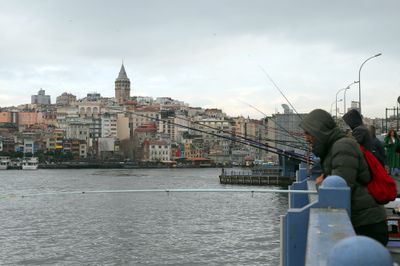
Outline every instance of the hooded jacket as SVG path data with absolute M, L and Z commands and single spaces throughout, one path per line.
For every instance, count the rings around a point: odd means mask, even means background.
M 374 126 L 370 126 L 371 140 L 372 138 L 371 145 L 371 151 L 380 162 L 384 167 L 386 163 L 386 156 L 384 146 L 382 142 L 376 137 L 376 131 Z
M 369 193 L 366 186 L 371 178 L 369 172 L 368 166 L 364 158 L 363 154 L 355 140 L 349 137 L 339 129 L 330 114 L 325 111 L 320 109 L 316 109 L 309 113 L 301 122 L 300 127 L 307 133 L 311 135 L 315 138 L 312 149 L 314 154 L 320 157 L 322 170 L 327 175 L 337 175 L 344 178 L 351 190 L 351 220 L 354 227 L 382 222 L 386 219 L 386 213 L 383 206 L 378 205 Z
M 368 150 L 372 151 L 372 139 L 370 133 L 368 129 L 363 123 L 361 115 L 356 109 L 350 109 L 343 117 L 343 119 L 347 125 L 351 128 L 353 137 L 356 139 L 359 144 L 363 146 Z

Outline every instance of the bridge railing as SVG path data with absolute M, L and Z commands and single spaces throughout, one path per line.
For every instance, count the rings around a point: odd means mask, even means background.
M 391 261 L 390 253 L 381 245 L 377 242 L 371 239 L 364 237 L 356 237 L 350 221 L 350 190 L 343 178 L 336 176 L 328 176 L 318 190 L 318 194 L 316 198 L 312 199 L 306 194 L 294 194 L 289 196 L 289 208 L 286 215 L 281 216 L 281 265 L 288 266 L 297 265 L 341 265 L 332 263 L 341 259 L 354 257 L 357 258 L 357 255 L 350 252 L 340 252 L 336 254 L 337 258 L 329 262 L 329 258 L 336 247 L 341 245 L 341 241 L 356 241 L 356 247 L 362 247 L 372 250 L 365 253 L 375 254 L 377 252 L 383 252 L 384 256 L 387 261 Z M 315 187 L 315 183 L 306 179 L 306 170 L 304 166 L 300 166 L 297 176 L 297 181 L 289 189 L 304 190 L 310 190 L 311 186 Z M 390 265 L 388 264 L 382 264 L 382 258 L 378 265 Z

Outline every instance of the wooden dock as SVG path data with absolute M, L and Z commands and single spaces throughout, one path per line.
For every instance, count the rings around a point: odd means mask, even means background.
M 272 176 L 268 176 L 246 175 L 235 175 L 227 174 L 229 175 L 221 174 L 219 177 L 221 185 L 222 184 L 229 184 L 252 185 L 272 185 L 285 186 L 290 185 L 295 181 L 294 177 Z

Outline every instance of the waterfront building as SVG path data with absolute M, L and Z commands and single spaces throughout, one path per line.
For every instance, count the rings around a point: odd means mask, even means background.
M 116 113 L 112 113 L 108 112 L 101 115 L 101 137 L 111 137 L 115 139 L 117 139 L 117 126 L 118 114 Z
M 171 159 L 171 144 L 164 140 L 146 140 L 144 143 L 144 161 L 157 162 L 169 162 Z
M 209 108 L 204 110 L 204 115 L 210 118 L 215 118 L 222 119 L 226 117 L 226 115 L 221 109 L 213 108 Z
M 12 112 L 4 111 L 6 112 L 0 112 L 0 123 L 11 123 L 13 122 L 12 119 Z M 16 121 L 14 122 L 15 124 L 16 122 Z
M 102 137 L 97 139 L 97 146 L 99 157 L 104 160 L 110 159 L 114 157 L 114 152 L 116 151 L 115 146 L 115 139 L 112 137 L 108 137 L 104 138 Z
M 64 130 L 56 129 L 53 132 L 49 133 L 49 134 L 46 139 L 46 147 L 47 151 L 55 152 L 58 151 L 62 151 L 63 149 L 63 144 L 65 136 L 65 132 Z
M 124 66 L 124 64 L 122 64 L 119 74 L 115 82 L 115 100 L 120 104 L 122 104 L 129 100 L 130 100 L 130 81 L 126 73 Z
M 128 140 L 130 139 L 129 122 L 130 119 L 128 114 L 118 114 L 117 117 L 117 138 L 122 141 L 123 140 Z
M 101 94 L 96 92 L 90 92 L 92 93 L 88 93 L 86 99 L 86 101 L 93 102 L 100 101 L 101 99 Z
M 156 138 L 157 129 L 155 123 L 148 123 L 150 124 L 145 124 L 141 125 L 135 129 L 134 134 L 137 145 L 142 145 L 146 139 L 147 140 L 148 140 Z
M 157 122 L 157 120 L 161 118 L 160 113 L 160 109 L 159 105 L 153 105 L 149 106 L 145 106 L 137 108 L 129 112 L 130 118 L 131 127 L 132 133 L 138 127 L 145 124 L 153 123 Z
M 211 152 L 213 155 L 215 160 L 219 162 L 225 161 L 225 156 L 230 154 L 230 150 L 233 143 L 231 139 L 232 137 L 232 121 L 225 117 L 206 117 L 200 116 L 193 119 L 192 127 L 196 129 L 201 130 L 201 132 L 193 132 L 193 134 L 200 134 L 203 140 L 202 145 L 202 149 L 203 155 L 200 157 L 207 157 L 214 146 L 214 150 Z M 224 158 L 217 159 L 220 155 Z M 220 149 L 221 153 L 217 152 Z
M 272 138 L 268 138 L 269 131 L 268 122 L 264 119 L 258 120 L 247 118 L 241 117 L 233 118 L 234 124 L 233 135 L 231 136 L 240 141 L 253 141 L 253 145 L 256 145 L 262 147 L 262 149 L 246 145 L 240 144 L 234 144 L 235 150 L 242 149 L 246 149 L 250 157 L 261 160 L 265 161 L 269 161 L 273 160 L 273 154 L 267 151 L 266 150 L 268 145 L 272 144 L 268 141 Z
M 90 136 L 90 128 L 91 124 L 88 122 L 81 121 L 78 121 L 74 122 L 70 122 L 67 128 L 66 127 L 65 135 L 67 139 L 73 139 L 84 140 L 88 143 Z
M 205 153 L 204 142 L 204 140 L 201 135 L 186 134 L 183 136 L 184 152 L 184 157 L 182 157 L 186 159 L 195 158 L 203 158 L 206 153 L 209 154 L 208 153 L 208 149 Z
M 163 106 L 183 106 L 185 105 L 183 101 L 179 101 L 171 98 L 169 97 L 157 97 L 154 102 L 156 104 Z
M 175 126 L 174 122 L 175 118 L 175 110 L 171 109 L 165 109 L 160 111 L 160 114 L 161 118 L 158 122 L 158 133 L 172 140 L 176 139 L 175 134 Z
M 75 104 L 76 100 L 77 100 L 76 96 L 70 93 L 65 92 L 56 98 L 56 105 L 61 106 L 63 106 Z
M 56 115 L 57 119 L 57 128 L 64 130 L 66 130 L 69 125 L 70 121 L 77 121 L 79 120 L 78 107 L 76 106 L 60 106 L 62 107 L 57 107 Z
M 33 139 L 29 138 L 28 139 L 24 138 L 23 141 L 23 150 L 24 154 L 31 154 L 33 155 L 37 150 L 35 148 L 35 141 Z
M 275 137 L 276 148 L 282 151 L 295 152 L 295 153 L 304 154 L 306 146 L 304 139 L 304 132 L 299 126 L 300 123 L 303 117 L 304 118 L 306 114 L 299 114 L 295 113 L 286 106 L 288 105 L 284 105 L 284 113 L 280 113 L 274 114 L 271 118 L 274 122 L 269 129 L 276 132 Z
M 32 95 L 31 98 L 31 104 L 46 105 L 50 105 L 51 103 L 50 95 L 45 95 L 45 90 L 41 89 L 40 88 L 37 95 Z
M 174 127 L 170 129 L 172 133 L 171 136 L 171 141 L 179 143 L 183 143 L 183 137 L 185 133 L 186 135 L 189 131 L 188 127 L 192 126 L 191 125 L 189 121 L 189 119 L 184 113 L 180 112 L 181 113 L 177 113 L 173 119 Z M 181 126 L 176 126 L 178 125 L 183 125 Z
M 18 126 L 14 123 L 0 123 L 0 136 L 7 137 L 13 137 L 18 131 Z
M 88 149 L 87 144 L 85 141 L 80 141 L 79 146 L 79 157 L 82 158 L 87 158 L 87 153 Z
M 8 153 L 11 152 L 15 151 L 15 144 L 14 139 L 13 137 L 9 137 L 1 136 L 0 134 L 0 152 Z
M 57 115 L 56 111 L 52 110 L 54 111 L 39 111 L 37 114 L 37 123 L 40 124 L 48 125 L 57 126 Z
M 63 149 L 64 153 L 71 153 L 73 158 L 75 159 L 82 158 L 86 158 L 87 153 L 86 152 L 86 147 L 83 151 L 81 148 L 81 146 L 82 144 L 85 148 L 86 146 L 86 141 L 82 140 L 74 139 L 65 139 L 63 143 Z
M 102 107 L 101 103 L 96 102 L 92 102 L 84 101 L 86 102 L 82 102 L 78 103 L 79 115 L 81 117 L 89 117 L 98 118 L 101 112 Z
M 34 111 L 20 111 L 22 112 L 18 112 L 18 118 L 17 122 L 18 126 L 27 126 L 35 124 L 38 122 L 38 113 Z
M 80 102 L 78 103 L 79 115 L 79 119 L 72 122 L 76 124 L 82 123 L 80 124 L 89 124 L 89 138 L 93 139 L 89 142 L 89 146 L 91 146 L 90 143 L 91 143 L 97 138 L 101 137 L 101 128 L 102 130 L 101 121 L 101 116 L 103 112 L 103 104 L 100 102 L 96 101 L 92 102 L 88 101 L 83 101 L 85 102 Z
M 138 105 L 152 105 L 154 101 L 152 97 L 144 96 L 136 96 L 135 98 Z

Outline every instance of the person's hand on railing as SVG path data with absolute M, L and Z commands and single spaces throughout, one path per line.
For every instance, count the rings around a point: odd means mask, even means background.
M 317 186 L 321 185 L 321 184 L 325 178 L 327 176 L 325 174 L 321 174 L 321 175 L 317 177 L 315 181 L 316 185 L 319 185 Z

